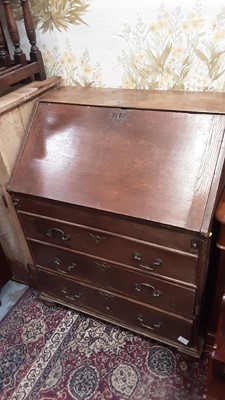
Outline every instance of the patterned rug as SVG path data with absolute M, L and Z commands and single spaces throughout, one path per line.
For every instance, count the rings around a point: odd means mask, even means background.
M 9 400 L 84 400 L 88 399 L 95 400 L 202 400 L 204 396 L 204 386 L 207 369 L 207 359 L 203 356 L 199 362 L 193 359 L 188 360 L 177 351 L 153 341 L 114 326 L 57 305 L 52 307 L 47 306 L 37 299 L 37 292 L 33 289 L 29 289 L 0 324 L 0 400 Z

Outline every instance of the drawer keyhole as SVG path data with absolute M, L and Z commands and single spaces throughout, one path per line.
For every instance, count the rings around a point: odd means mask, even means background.
M 110 293 L 109 293 L 99 290 L 98 292 L 104 299 L 104 300 L 108 301 L 112 301 L 114 298 L 114 296 Z
M 90 238 L 97 244 L 99 244 L 105 241 L 106 237 L 104 236 L 99 235 L 91 233 L 89 233 Z
M 108 270 L 112 267 L 110 265 L 104 262 L 99 262 L 95 261 L 95 264 L 100 271 L 103 272 Z
M 110 303 L 113 301 L 114 297 L 112 294 L 104 292 L 104 291 L 99 290 L 99 292 L 98 292 L 103 298 L 106 303 L 105 304 L 105 308 L 108 312 L 111 308 L 110 307 Z

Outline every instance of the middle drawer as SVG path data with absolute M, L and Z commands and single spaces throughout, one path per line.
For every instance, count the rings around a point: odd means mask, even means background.
M 165 281 L 145 274 L 139 273 L 134 270 L 124 268 L 116 264 L 96 258 L 90 257 L 70 251 L 66 251 L 56 247 L 29 241 L 30 248 L 35 261 L 39 268 L 43 267 L 56 272 L 96 286 L 111 291 L 124 295 L 142 302 L 148 304 L 174 312 L 178 313 L 185 316 L 192 317 L 194 312 L 195 296 L 195 290 Z
M 117 235 L 112 235 L 86 227 L 43 218 L 27 214 L 20 213 L 19 217 L 26 237 L 35 239 L 53 244 L 112 261 L 137 268 L 146 272 L 168 277 L 188 283 L 196 284 L 197 256 L 187 254 L 168 250 L 164 248 Z

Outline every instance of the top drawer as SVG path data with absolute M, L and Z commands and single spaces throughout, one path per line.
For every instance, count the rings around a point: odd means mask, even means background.
M 43 199 L 39 200 L 36 198 L 14 194 L 13 196 L 13 200 L 18 212 L 22 211 L 52 218 L 55 218 L 77 224 L 118 234 L 158 245 L 193 254 L 198 254 L 198 248 L 199 236 L 197 233 L 189 232 L 166 226 L 162 226 L 146 221 L 115 214 L 107 213 L 102 211 L 69 204 L 64 204 Z
M 34 239 L 42 242 L 60 246 L 65 248 L 111 261 L 125 265 L 134 267 L 147 273 L 153 273 L 163 276 L 167 276 L 173 279 L 180 280 L 186 283 L 196 284 L 196 276 L 198 257 L 180 252 L 171 251 L 164 247 L 152 245 L 144 242 L 133 240 L 123 236 L 115 235 L 85 227 L 56 220 L 20 213 L 20 218 L 23 229 L 27 239 Z

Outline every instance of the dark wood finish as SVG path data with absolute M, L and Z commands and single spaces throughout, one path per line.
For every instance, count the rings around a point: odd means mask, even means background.
M 38 50 L 36 42 L 36 34 L 32 18 L 28 2 L 27 0 L 21 0 L 21 2 L 23 13 L 24 20 L 27 36 L 31 45 L 31 56 L 35 57 L 35 54 Z
M 6 43 L 3 30 L 2 27 L 1 20 L 0 22 L 0 67 L 5 69 L 6 68 L 10 68 L 12 64 L 11 61 L 10 57 L 5 48 L 6 47 Z
M 28 2 L 28 0 L 20 0 L 22 6 L 24 21 L 27 36 L 31 45 L 30 54 L 30 58 L 31 62 L 36 62 L 40 65 L 43 65 L 43 62 L 42 55 L 38 47 L 37 48 L 36 34 Z M 42 80 L 46 78 L 44 69 L 39 68 L 37 73 L 35 74 L 34 75 L 36 80 Z
M 207 395 L 207 400 L 224 400 L 224 389 L 225 381 L 222 377 L 214 376 L 213 375 L 210 386 L 210 390 Z
M 213 356 L 215 360 L 216 360 L 223 364 L 224 375 L 225 373 L 225 293 L 222 298 L 220 310 L 220 314 L 217 332 L 216 339 L 216 347 L 215 352 Z
M 209 327 L 209 333 L 213 339 L 213 346 L 209 360 L 208 379 L 208 399 L 214 399 L 221 400 L 224 398 L 225 388 L 225 191 L 224 189 L 216 211 L 216 219 L 219 224 L 219 230 L 216 244 L 219 254 L 218 269 L 216 283 L 214 291 L 213 304 Z
M 221 300 L 223 295 L 225 284 L 225 252 L 219 249 L 213 252 L 212 259 L 212 278 L 210 281 L 209 289 L 208 290 L 211 294 L 210 299 L 211 299 L 210 303 L 208 307 L 209 321 L 207 332 L 207 340 L 206 344 L 210 352 L 212 351 L 214 346 L 216 333 L 217 330 L 220 313 L 221 304 Z
M 113 108 L 91 107 L 45 103 L 39 105 L 38 112 L 34 118 L 32 131 L 14 182 L 14 190 L 56 200 L 143 219 L 198 232 L 201 228 L 206 204 L 217 161 L 219 151 L 223 139 L 225 116 L 176 113 L 158 111 L 124 110 Z M 64 178 L 55 183 L 56 165 L 56 156 L 64 161 L 57 165 L 57 175 Z M 40 183 L 44 179 L 45 185 L 40 194 Z M 38 135 L 39 145 L 34 144 Z M 82 152 L 85 144 L 85 159 Z M 141 125 L 141 134 L 137 135 Z M 89 184 L 84 187 L 85 180 Z M 70 170 L 70 175 L 64 172 Z M 28 176 L 33 176 L 32 182 Z M 46 148 L 46 134 L 48 143 Z M 76 129 L 70 128 L 76 125 Z M 47 113 L 48 119 L 44 118 Z
M 13 90 L 13 85 L 17 84 L 21 84 L 23 85 L 28 83 L 32 80 L 44 80 L 46 77 L 41 53 L 36 44 L 36 35 L 29 7 L 29 4 L 27 0 L 22 0 L 20 1 L 23 12 L 24 21 L 27 37 L 31 45 L 30 57 L 27 57 L 25 53 L 21 50 L 20 38 L 17 26 L 9 0 L 2 0 L 4 15 L 1 12 L 0 19 L 0 65 L 1 69 L 0 80 L 0 89 L 4 95 L 8 91 Z M 14 47 L 14 53 L 12 58 L 9 52 L 10 45 L 7 42 L 5 38 L 9 36 Z M 3 27 L 7 27 L 8 33 L 4 34 Z
M 189 277 L 193 275 L 193 281 L 189 283 L 196 284 L 196 278 L 195 273 L 198 261 L 197 256 L 180 252 L 174 252 L 167 248 L 162 248 L 148 243 L 131 240 L 126 237 L 102 231 L 94 230 L 89 227 L 82 227 L 78 225 L 65 223 L 61 221 L 47 219 L 19 213 L 21 224 L 27 239 L 35 239 L 44 242 L 61 246 L 87 254 L 107 259 L 126 265 L 130 265 L 143 271 L 150 271 L 156 274 L 170 277 L 178 280 L 183 278 L 183 281 L 188 282 Z
M 214 347 L 209 359 L 209 361 L 207 387 L 208 396 L 207 399 L 216 400 L 223 400 L 225 391 L 225 291 L 220 304 L 220 313 L 217 328 L 214 344 Z
M 217 240 L 217 247 L 223 250 L 225 249 L 225 233 L 224 229 L 225 221 L 225 190 L 223 190 L 218 206 L 216 210 L 216 218 L 220 225 L 220 229 L 219 236 Z
M 225 116 L 215 94 L 208 96 L 187 93 L 187 98 L 179 93 L 149 93 L 143 91 L 61 88 L 41 100 L 34 115 L 26 142 L 20 155 L 8 188 L 11 194 L 22 227 L 33 257 L 37 275 L 36 285 L 40 290 L 42 299 L 58 302 L 100 317 L 175 346 L 187 354 L 199 356 L 202 349 L 204 333 L 203 314 L 214 211 L 224 183 L 224 142 Z
M 59 220 L 72 223 L 83 226 L 87 226 L 104 231 L 113 232 L 118 235 L 130 237 L 130 233 L 132 230 L 132 237 L 141 241 L 154 243 L 156 245 L 162 245 L 168 248 L 172 248 L 182 252 L 198 255 L 199 241 L 199 237 L 198 233 L 190 232 L 186 230 L 177 229 L 176 227 L 166 226 L 162 227 L 150 221 L 135 218 L 134 220 L 129 217 L 120 215 L 119 218 L 116 214 L 74 205 L 61 203 L 57 202 L 49 201 L 43 198 L 41 200 L 34 197 L 23 195 L 20 194 L 19 199 L 15 196 L 14 200 L 13 200 L 19 214 L 23 215 L 23 212 L 53 218 L 57 217 Z M 185 280 L 188 278 L 185 275 Z
M 3 6 L 4 6 L 8 30 L 12 43 L 15 49 L 14 52 L 14 59 L 16 64 L 26 65 L 27 63 L 26 55 L 25 55 L 20 46 L 20 38 L 16 23 L 14 18 L 9 0 L 2 0 Z
M 93 106 L 97 105 L 103 107 L 115 107 L 119 108 L 161 110 L 165 111 L 186 112 L 208 114 L 225 114 L 225 93 L 223 92 L 216 93 L 212 92 L 188 92 L 181 91 L 177 92 L 173 91 L 156 91 L 125 89 L 95 88 L 87 87 L 89 88 L 76 87 L 75 91 L 73 87 L 61 87 L 55 91 L 47 94 L 43 100 L 45 102 L 65 104 L 77 104 L 87 106 Z
M 181 285 L 175 284 L 165 280 L 159 279 L 144 272 L 140 273 L 125 266 L 103 259 L 91 257 L 85 254 L 72 251 L 69 252 L 62 248 L 49 246 L 32 241 L 29 244 L 33 255 L 39 268 L 47 269 L 47 270 L 91 284 L 93 284 L 98 287 L 103 287 L 107 290 L 115 292 L 138 300 L 139 301 L 165 309 L 172 312 L 176 312 L 189 317 L 193 317 L 194 313 L 195 295 L 195 290 Z
M 75 307 L 87 312 L 89 310 L 93 313 L 102 317 L 105 315 L 117 321 L 122 321 L 130 326 L 139 327 L 140 331 L 147 334 L 150 332 L 153 337 L 158 336 L 165 337 L 170 340 L 177 341 L 177 332 L 191 342 L 192 334 L 192 328 L 193 320 L 179 317 L 171 313 L 166 313 L 162 310 L 144 305 L 140 303 L 108 291 L 96 288 L 90 285 L 84 284 L 80 282 L 64 278 L 59 279 L 57 276 L 40 271 L 39 274 L 39 288 L 52 297 L 59 298 Z M 52 281 L 51 288 L 46 282 Z
M 0 74 L 0 89 L 13 85 L 17 83 L 25 80 L 31 76 L 36 75 L 40 69 L 40 67 L 38 63 L 32 63 L 25 66 L 23 66 L 19 64 L 6 70 L 2 71 L 2 74 Z

